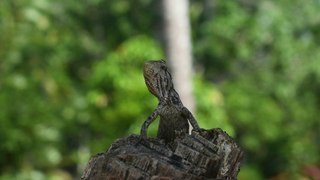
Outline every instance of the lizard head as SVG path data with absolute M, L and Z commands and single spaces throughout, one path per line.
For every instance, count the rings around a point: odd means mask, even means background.
M 173 89 L 173 86 L 171 74 L 169 73 L 168 69 L 164 60 L 159 60 L 161 61 L 148 61 L 144 63 L 144 77 L 146 85 L 151 93 L 156 96 L 159 100 L 167 99 L 169 96 L 170 90 Z

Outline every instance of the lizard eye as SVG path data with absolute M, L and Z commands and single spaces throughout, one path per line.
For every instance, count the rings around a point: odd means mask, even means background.
M 162 64 L 160 68 L 164 70 L 167 70 L 167 66 L 163 65 Z

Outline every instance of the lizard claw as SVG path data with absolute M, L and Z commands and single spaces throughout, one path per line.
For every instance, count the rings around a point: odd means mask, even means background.
M 142 130 L 140 134 L 140 137 L 138 137 L 142 140 L 146 140 L 147 139 L 147 135 L 146 131 L 144 131 Z
M 135 145 L 136 146 L 142 142 L 147 139 L 147 138 L 146 134 L 141 133 L 138 137 L 136 142 Z
M 194 128 L 196 129 L 192 129 L 191 133 L 194 133 L 199 134 L 205 129 L 199 128 Z
M 141 133 L 140 138 L 142 140 L 146 140 L 147 138 L 147 136 L 146 135 L 142 135 Z

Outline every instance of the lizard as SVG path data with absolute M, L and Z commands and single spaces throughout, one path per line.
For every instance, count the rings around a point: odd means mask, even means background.
M 200 129 L 198 124 L 191 112 L 184 106 L 178 94 L 174 88 L 174 86 L 171 75 L 164 60 L 159 60 L 155 61 L 146 61 L 144 64 L 143 73 L 146 85 L 151 94 L 158 98 L 158 105 L 151 115 L 145 120 L 141 128 L 140 138 L 146 139 L 148 126 L 160 115 L 160 119 L 157 136 L 158 139 L 163 139 L 167 143 L 173 141 L 177 135 L 177 133 L 181 134 L 182 133 L 188 134 L 189 130 L 189 121 L 192 126 L 194 131 L 196 131 Z

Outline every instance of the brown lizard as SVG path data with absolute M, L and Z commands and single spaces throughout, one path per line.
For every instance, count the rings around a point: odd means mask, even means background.
M 177 134 L 175 133 L 188 133 L 189 129 L 188 120 L 193 127 L 195 131 L 200 130 L 197 122 L 190 111 L 183 105 L 178 94 L 174 88 L 171 75 L 168 70 L 168 69 L 164 60 L 159 61 L 149 61 L 145 62 L 144 67 L 144 77 L 146 85 L 151 93 L 158 98 L 159 102 L 158 106 L 154 111 L 147 119 L 143 124 L 141 130 L 141 137 L 145 139 L 147 136 L 147 129 L 150 124 L 155 120 L 158 115 L 160 116 L 160 121 L 158 131 L 157 138 L 166 140 L 164 142 L 170 142 L 174 140 Z

